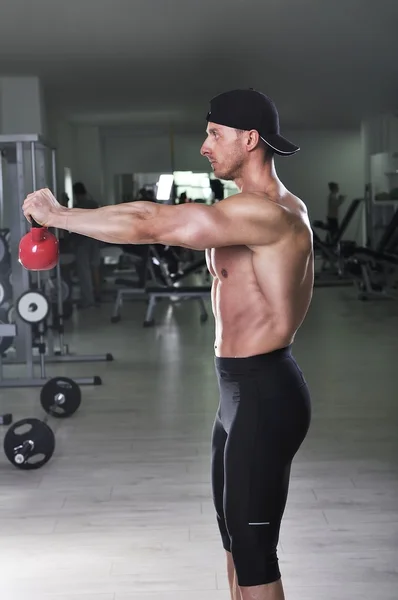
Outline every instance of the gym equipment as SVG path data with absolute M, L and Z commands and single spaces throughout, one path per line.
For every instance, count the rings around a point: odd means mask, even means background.
M 393 216 L 387 225 L 378 243 L 374 249 L 380 253 L 384 253 L 388 254 L 393 253 L 395 245 L 395 235 L 397 231 L 398 225 L 398 208 L 393 215 Z
M 321 269 L 315 273 L 314 283 L 316 287 L 343 286 L 352 285 L 353 281 L 351 273 L 345 270 L 344 247 L 349 246 L 356 245 L 356 242 L 347 241 L 343 241 L 342 238 L 359 207 L 363 204 L 363 199 L 354 199 L 351 203 L 344 216 L 338 229 L 330 242 L 323 241 L 313 228 L 313 241 L 315 257 L 321 259 Z M 325 224 L 315 220 L 312 227 L 317 228 L 325 229 Z
M 9 461 L 15 466 L 23 470 L 29 470 L 38 469 L 45 465 L 51 458 L 55 449 L 55 436 L 51 428 L 45 422 L 35 418 L 27 418 L 16 422 L 9 428 L 5 436 L 3 445 L 5 454 Z
M 22 419 L 11 426 L 4 437 L 4 451 L 9 461 L 18 468 L 25 470 L 39 469 L 49 461 L 55 451 L 55 434 L 48 424 L 48 420 L 50 416 L 57 418 L 68 418 L 77 411 L 81 403 L 81 390 L 74 380 L 66 377 L 56 377 L 48 381 L 41 390 L 40 401 L 43 408 L 47 414 L 43 420 L 34 418 Z
M 7 273 L 3 274 L 0 273 L 0 306 L 8 302 L 12 299 L 12 287 L 9 281 L 9 277 Z
M 111 323 L 118 323 L 121 318 L 121 310 L 124 298 L 130 296 L 136 299 L 148 300 L 147 314 L 143 326 L 148 327 L 154 324 L 153 314 L 157 300 L 162 297 L 167 297 L 171 299 L 174 295 L 181 301 L 193 298 L 199 299 L 201 310 L 201 323 L 205 322 L 207 318 L 207 312 L 202 298 L 207 297 L 210 289 L 208 286 L 192 286 L 178 287 L 182 280 L 206 267 L 206 258 L 200 258 L 191 262 L 183 268 L 176 268 L 176 259 L 178 258 L 170 247 L 163 248 L 159 245 L 148 245 L 142 258 L 141 265 L 142 276 L 139 281 L 138 286 L 134 286 L 133 282 L 126 279 L 116 279 L 116 283 L 120 282 L 127 286 L 118 290 L 111 318 Z M 168 262 L 172 252 L 172 264 Z
M 3 361 L 2 354 L 18 339 L 17 332 L 17 324 L 6 324 L 0 320 L 0 387 L 30 387 L 41 386 L 49 379 L 46 375 L 45 360 L 46 345 L 44 340 L 45 326 L 44 322 L 33 323 L 37 328 L 37 332 L 39 340 L 37 346 L 39 351 L 40 373 L 40 377 L 36 378 L 32 376 L 32 378 L 22 378 L 12 379 L 3 377 Z M 98 376 L 92 377 L 81 377 L 73 379 L 76 383 L 84 385 L 101 385 L 103 380 Z M 32 332 L 30 338 L 32 340 Z
M 6 230 L 1 230 L 0 235 L 0 270 L 4 270 L 3 269 L 4 264 L 8 269 L 10 262 L 10 260 L 9 247 L 6 235 Z
M 0 272 L 12 273 L 12 296 L 8 304 L 15 307 L 15 328 L 13 336 L 12 345 L 0 367 L 0 387 L 41 386 L 47 379 L 44 368 L 44 355 L 47 362 L 68 362 L 84 360 L 109 360 L 109 355 L 84 357 L 72 356 L 64 356 L 67 347 L 64 342 L 62 286 L 59 260 L 54 266 L 54 251 L 59 248 L 58 238 L 60 233 L 56 230 L 54 235 L 42 227 L 33 227 L 25 238 L 29 225 L 21 209 L 27 193 L 43 188 L 51 188 L 55 194 L 57 189 L 56 172 L 56 150 L 40 136 L 32 133 L 32 135 L 0 135 L 0 198 L 1 232 L 8 231 L 0 240 L 0 252 L 6 257 L 8 248 L 10 260 L 6 269 L 0 268 Z M 39 314 L 36 310 L 32 311 L 27 321 L 23 320 L 17 310 L 17 302 L 25 293 L 33 290 L 44 293 L 50 303 L 50 309 L 47 319 L 48 329 L 44 328 L 43 321 L 36 323 L 40 333 L 39 356 L 34 355 L 32 347 L 32 324 L 29 318 Z M 59 334 L 60 356 L 56 356 L 55 342 L 52 328 L 53 322 L 53 303 L 46 292 L 49 280 L 55 278 L 57 313 L 57 330 Z M 26 376 L 18 379 L 2 379 L 2 366 L 7 364 L 26 364 Z M 99 376 L 74 378 L 79 385 L 99 385 L 103 382 Z M 33 239 L 36 235 L 39 239 L 38 246 L 44 250 L 38 263 L 33 255 Z M 56 267 L 47 271 L 34 271 L 22 268 L 19 259 L 28 268 Z M 41 376 L 35 377 L 34 368 L 36 362 L 40 362 Z M 5 246 L 4 239 L 7 244 L 6 250 L 1 251 Z
M 8 324 L 8 317 L 7 313 L 4 309 L 0 308 L 0 387 L 1 385 L 2 376 L 1 367 L 1 358 L 4 353 L 11 347 L 14 341 L 16 334 L 16 329 L 14 324 Z
M 341 241 L 342 238 L 359 207 L 363 202 L 362 198 L 358 199 L 354 199 L 351 203 L 346 212 L 341 222 L 339 227 L 332 238 L 330 240 L 330 245 L 334 245 Z M 326 224 L 321 221 L 313 221 L 313 228 L 318 228 L 324 230 L 329 231 L 327 224 Z
M 6 319 L 8 323 L 14 323 L 15 321 L 15 310 L 13 305 L 10 305 L 7 310 L 7 319 Z
M 170 275 L 172 280 L 173 284 L 180 282 L 187 277 L 192 274 L 196 273 L 202 269 L 206 268 L 206 260 L 207 259 L 204 258 L 194 261 L 186 266 L 185 268 L 181 269 L 176 273 Z
M 2 425 L 7 426 L 11 424 L 13 419 L 13 415 L 11 413 L 7 413 L 5 414 L 0 416 L 0 425 Z
M 33 271 L 45 271 L 53 269 L 58 262 L 59 254 L 58 239 L 47 228 L 41 226 L 32 219 L 32 228 L 21 240 L 19 246 L 19 261 L 26 270 Z
M 45 295 L 37 291 L 26 291 L 18 300 L 16 306 L 17 314 L 25 323 L 34 324 L 44 321 L 48 316 L 50 309 L 49 303 Z
M 125 298 L 129 297 L 147 299 L 146 285 L 150 282 L 158 286 L 166 286 L 168 281 L 165 281 L 166 273 L 162 266 L 161 260 L 155 245 L 140 246 L 141 255 L 136 270 L 139 271 L 139 278 L 138 282 L 129 279 L 121 278 L 116 279 L 115 283 L 125 286 L 117 290 L 116 298 L 111 317 L 111 322 L 115 323 L 121 320 L 121 309 Z M 131 270 L 128 270 L 127 274 L 131 275 Z M 124 276 L 124 273 L 119 274 Z
M 356 247 L 347 260 L 347 267 L 353 275 L 356 286 L 358 290 L 358 296 L 360 300 L 377 299 L 398 299 L 398 256 L 391 255 L 373 250 L 363 247 Z
M 201 312 L 200 317 L 200 322 L 205 323 L 208 319 L 208 313 L 205 306 L 204 299 L 210 298 L 211 292 L 211 287 L 191 286 L 193 287 L 174 287 L 168 288 L 150 287 L 146 289 L 149 301 L 148 304 L 144 323 L 144 327 L 151 327 L 156 323 L 153 315 L 158 298 L 169 298 L 170 301 L 176 300 L 178 301 L 190 299 L 194 299 L 198 300 Z
M 72 379 L 65 377 L 57 377 L 48 381 L 42 388 L 40 396 L 41 405 L 46 412 L 57 418 L 65 418 L 70 416 L 77 411 L 81 403 L 81 391 L 78 385 Z

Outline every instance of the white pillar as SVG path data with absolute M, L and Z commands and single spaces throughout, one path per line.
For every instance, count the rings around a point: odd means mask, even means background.
M 365 169 L 365 179 L 366 183 L 370 183 L 370 171 L 371 155 L 375 154 L 384 153 L 395 154 L 398 150 L 398 118 L 393 114 L 384 114 L 364 120 L 361 125 L 361 132 L 363 144 L 363 153 Z

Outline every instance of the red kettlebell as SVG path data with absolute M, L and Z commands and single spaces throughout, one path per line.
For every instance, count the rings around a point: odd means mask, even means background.
M 32 229 L 20 240 L 19 249 L 19 261 L 24 268 L 30 271 L 40 271 L 51 270 L 57 265 L 59 254 L 59 246 L 57 238 L 45 227 L 41 226 L 32 219 Z

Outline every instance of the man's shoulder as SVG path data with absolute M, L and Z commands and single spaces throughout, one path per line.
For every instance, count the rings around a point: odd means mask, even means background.
M 308 212 L 305 203 L 298 197 L 286 190 L 282 194 L 271 196 L 264 192 L 241 192 L 233 195 L 227 198 L 217 205 L 224 211 L 234 213 L 241 214 L 256 213 L 260 219 L 262 215 L 271 215 L 275 218 L 286 219 L 293 221 L 300 220 L 308 221 Z

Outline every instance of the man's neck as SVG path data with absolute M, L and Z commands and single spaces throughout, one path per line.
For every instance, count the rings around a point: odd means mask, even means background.
M 282 185 L 277 175 L 273 159 L 269 162 L 258 165 L 248 166 L 244 172 L 239 177 L 234 180 L 235 184 L 242 193 L 258 192 L 261 191 L 271 198 L 275 195 L 275 191 L 281 187 Z

